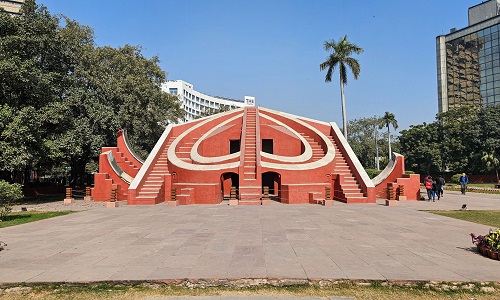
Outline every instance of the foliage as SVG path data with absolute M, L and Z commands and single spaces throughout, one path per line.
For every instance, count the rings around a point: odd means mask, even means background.
M 492 250 L 498 252 L 500 251 L 500 229 L 498 229 L 494 231 L 492 229 L 486 237 L 487 242 Z
M 476 154 L 477 153 L 482 153 L 482 151 L 477 152 L 480 146 L 480 141 L 475 139 L 482 135 L 481 130 L 475 126 L 478 121 L 478 107 L 474 106 L 464 106 L 436 115 L 438 130 L 437 134 L 440 141 L 439 150 L 440 148 L 442 166 L 446 166 L 449 169 L 458 172 L 468 171 L 468 173 L 474 170 L 478 170 L 477 166 L 481 167 L 481 163 Z
M 489 233 L 484 236 L 481 235 L 477 236 L 473 233 L 470 234 L 470 235 L 472 239 L 472 243 L 478 246 L 478 248 L 484 248 L 488 250 L 491 250 L 495 252 L 500 252 L 500 229 L 494 230 L 490 229 Z
M 440 143 L 437 136 L 438 128 L 436 123 L 428 124 L 425 123 L 417 125 L 411 125 L 408 130 L 402 130 L 400 133 L 399 139 L 401 150 L 401 154 L 405 156 L 405 162 L 406 168 L 414 171 L 417 173 L 422 173 L 426 174 L 438 172 L 442 163 L 442 157 L 440 149 Z
M 496 158 L 500 152 L 500 105 L 490 105 L 485 107 L 471 106 L 462 106 L 437 115 L 434 123 L 413 125 L 407 130 L 402 130 L 399 137 L 401 152 L 405 157 L 406 167 L 418 173 L 436 173 L 445 170 L 453 172 L 480 173 L 486 173 L 496 171 L 492 157 Z M 485 153 L 490 154 L 489 158 L 485 158 Z M 490 161 L 489 167 L 485 162 Z
M 484 162 L 487 169 L 491 170 L 491 169 L 495 170 L 496 174 L 497 182 L 500 182 L 498 172 L 499 167 L 500 169 L 500 161 L 496 155 L 495 152 L 489 152 L 491 153 L 485 152 L 483 152 L 483 157 L 480 159 Z
M 0 14 L 0 99 L 0 176 L 12 182 L 26 176 L 32 170 L 37 170 L 39 175 L 54 173 L 55 169 L 71 170 L 71 179 L 73 184 L 81 183 L 87 169 L 97 161 L 101 147 L 115 144 L 118 129 L 127 129 L 133 149 L 143 156 L 152 148 L 168 123 L 175 122 L 184 114 L 176 97 L 161 91 L 161 85 L 166 79 L 165 73 L 159 66 L 159 57 L 146 58 L 142 55 L 140 46 L 107 47 L 95 47 L 93 29 L 65 17 L 52 16 L 45 7 L 36 5 L 35 0 L 26 0 L 22 7 L 21 16 L 13 18 L 5 14 Z
M 381 173 L 381 170 L 373 169 L 365 169 L 366 172 L 370 178 L 371 179 L 372 179 Z
M 326 61 L 320 64 L 320 70 L 322 71 L 326 69 L 327 73 L 325 77 L 325 82 L 331 82 L 333 72 L 338 65 L 339 72 L 343 120 L 343 129 L 344 135 L 347 139 L 347 124 L 345 104 L 344 93 L 344 87 L 347 83 L 347 73 L 348 67 L 352 72 L 355 80 L 358 79 L 360 71 L 360 65 L 357 59 L 351 57 L 352 53 L 361 54 L 364 50 L 355 44 L 351 43 L 347 40 L 347 35 L 337 41 L 333 40 L 324 42 L 324 50 L 331 52 Z
M 10 184 L 0 179 L 0 222 L 4 221 L 7 216 L 12 210 L 12 203 L 22 198 L 23 194 L 21 189 L 21 185 L 17 184 Z
M 349 121 L 348 126 L 350 129 L 348 133 L 347 139 L 351 147 L 363 166 L 366 168 L 376 168 L 376 150 L 375 139 L 380 139 L 378 129 L 379 117 L 373 116 L 375 117 L 355 119 Z M 381 145 L 379 145 L 379 153 L 381 153 L 380 149 Z
M 460 182 L 460 177 L 463 175 L 459 173 L 460 174 L 454 174 L 451 178 L 451 182 L 457 184 L 461 183 Z
M 411 174 L 415 174 L 415 172 L 410 170 L 406 170 L 405 173 L 406 174 L 410 175 Z
M 488 249 L 489 247 L 489 245 L 485 236 L 479 235 L 477 236 L 473 233 L 470 234 L 472 241 L 472 243 L 478 246 L 479 247 Z

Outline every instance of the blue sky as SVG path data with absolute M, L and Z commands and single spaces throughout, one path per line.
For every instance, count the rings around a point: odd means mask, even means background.
M 333 121 L 342 124 L 339 82 L 337 71 L 331 83 L 324 82 L 326 72 L 319 71 L 319 64 L 326 60 L 328 54 L 323 48 L 324 41 L 332 39 L 337 40 L 347 34 L 349 40 L 366 50 L 360 55 L 356 55 L 361 65 L 361 72 L 357 81 L 350 74 L 345 91 L 347 119 L 380 116 L 386 111 L 394 113 L 401 129 L 407 129 L 410 125 L 433 121 L 437 110 L 437 89 L 435 39 L 437 35 L 448 33 L 451 27 L 461 28 L 467 26 L 467 9 L 482 0 L 381 0 L 377 1 L 341 0 L 184 0 L 180 1 L 162 0 L 135 1 L 127 0 L 38 0 L 37 4 L 44 4 L 52 14 L 63 14 L 95 29 L 97 46 L 142 45 L 145 57 L 160 56 L 162 70 L 166 71 L 170 80 L 181 79 L 193 84 L 195 89 L 203 93 L 241 99 L 246 95 L 255 96 L 257 105 L 324 121 Z

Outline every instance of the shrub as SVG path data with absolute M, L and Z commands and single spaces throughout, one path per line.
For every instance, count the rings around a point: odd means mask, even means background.
M 18 200 L 22 198 L 23 196 L 21 188 L 21 185 L 17 184 L 10 184 L 0 179 L 0 221 L 4 221 L 5 217 L 12 211 L 13 202 Z
M 405 173 L 406 174 L 415 174 L 415 172 L 410 170 L 406 170 Z
M 375 177 L 381 173 L 381 171 L 376 169 L 368 169 L 364 170 L 366 171 L 370 179 L 371 179 Z
M 487 235 L 483 236 L 482 235 L 476 236 L 475 234 L 471 233 L 470 235 L 472 239 L 472 243 L 477 245 L 479 249 L 480 247 L 490 250 L 497 253 L 500 252 L 500 229 L 492 230 L 491 228 L 489 232 Z
M 459 174 L 456 174 L 451 177 L 451 182 L 457 184 L 461 183 L 460 182 L 460 177 L 463 175 Z

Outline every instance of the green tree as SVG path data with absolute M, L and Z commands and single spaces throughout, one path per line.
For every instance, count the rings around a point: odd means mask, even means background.
M 21 185 L 17 184 L 10 184 L 0 179 L 0 222 L 5 220 L 5 218 L 12 210 L 13 202 L 18 200 L 22 198 L 23 196 L 21 188 Z
M 436 146 L 441 152 L 443 158 L 445 158 L 442 163 L 447 169 L 460 173 L 466 171 L 466 172 L 479 171 L 482 165 L 480 155 L 483 151 L 481 149 L 483 143 L 476 138 L 481 137 L 480 130 L 475 133 L 476 125 L 479 122 L 478 115 L 479 109 L 474 106 L 462 106 L 437 115 L 435 125 L 438 129 L 436 136 L 441 142 Z
M 11 181 L 17 180 L 23 182 L 24 174 L 29 174 L 29 170 L 44 160 L 44 156 L 47 152 L 43 141 L 46 135 L 50 133 L 44 121 L 50 118 L 50 108 L 64 96 L 66 87 L 70 84 L 68 75 L 71 71 L 67 52 L 59 35 L 59 20 L 55 17 L 50 15 L 45 7 L 38 7 L 33 0 L 27 0 L 22 7 L 22 17 L 12 17 L 6 14 L 0 14 L 0 121 L 0 163 L 1 177 Z
M 499 163 L 500 143 L 500 105 L 491 105 L 484 107 L 479 111 L 478 118 L 478 122 L 476 123 L 472 134 L 475 138 L 473 142 L 476 149 L 481 149 L 483 154 L 481 160 L 486 168 L 487 171 L 494 169 L 497 177 L 497 182 L 499 181 L 498 170 L 500 167 Z
M 161 85 L 166 79 L 165 74 L 158 65 L 159 59 L 155 57 L 148 59 L 143 56 L 139 47 L 127 45 L 118 48 L 102 47 L 85 49 L 81 61 L 76 65 L 74 73 L 73 84 L 67 93 L 67 100 L 63 106 L 68 110 L 61 122 L 65 125 L 53 143 L 53 154 L 63 153 L 71 166 L 72 179 L 83 178 L 87 168 L 87 164 L 96 159 L 102 146 L 115 144 L 116 134 L 119 129 L 126 129 L 129 134 L 132 146 L 139 155 L 145 157 L 161 135 L 167 124 L 171 122 L 175 122 L 184 114 L 176 97 L 161 91 Z
M 498 172 L 499 167 L 500 169 L 500 161 L 497 156 L 494 152 L 486 153 L 488 152 L 483 152 L 482 160 L 485 164 L 488 169 L 492 169 L 495 170 L 497 181 L 498 182 L 500 182 Z
M 442 164 L 442 154 L 439 147 L 440 143 L 438 136 L 438 126 L 437 121 L 427 125 L 425 122 L 423 124 L 413 125 L 412 124 L 408 130 L 401 130 L 399 138 L 401 152 L 405 157 L 405 162 L 406 168 L 418 173 L 423 173 L 427 174 L 440 171 Z
M 333 72 L 337 66 L 339 68 L 340 84 L 342 107 L 343 129 L 344 136 L 347 138 L 347 123 L 345 102 L 344 93 L 344 87 L 347 83 L 347 68 L 351 69 L 354 77 L 357 81 L 360 71 L 360 65 L 357 59 L 350 57 L 354 53 L 359 54 L 363 52 L 363 49 L 352 43 L 347 40 L 347 34 L 337 42 L 334 40 L 324 42 L 324 50 L 331 52 L 326 61 L 320 64 L 320 71 L 327 70 L 325 78 L 325 82 L 331 82 Z
M 348 122 L 348 126 L 350 129 L 348 133 L 347 139 L 351 147 L 363 166 L 366 168 L 371 168 L 376 169 L 377 155 L 377 147 L 376 143 L 379 135 L 378 128 L 380 121 L 379 117 L 375 116 L 374 117 L 354 119 Z
M 398 124 L 394 114 L 389 112 L 385 112 L 384 116 L 380 119 L 381 123 L 379 126 L 380 129 L 384 128 L 382 127 L 387 127 L 388 148 L 388 156 L 389 160 L 392 158 L 391 143 L 390 127 L 392 124 L 392 126 L 396 131 L 398 127 Z
M 97 161 L 101 147 L 114 145 L 118 129 L 126 129 L 131 139 L 132 147 L 143 156 L 152 148 L 168 123 L 176 122 L 184 113 L 175 97 L 161 91 L 160 86 L 166 79 L 165 72 L 160 69 L 158 57 L 147 58 L 142 55 L 140 47 L 126 45 L 118 48 L 106 47 L 96 47 L 92 29 L 68 18 L 52 16 L 43 5 L 38 7 L 34 0 L 26 0 L 22 8 L 20 17 L 11 17 L 0 13 L 0 115 L 0 176 L 10 181 L 25 177 L 33 169 L 39 170 L 39 174 L 57 169 L 71 169 L 72 183 L 80 183 L 86 170 Z

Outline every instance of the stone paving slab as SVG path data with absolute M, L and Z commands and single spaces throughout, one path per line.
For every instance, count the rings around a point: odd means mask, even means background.
M 390 207 L 382 205 L 383 201 L 369 205 L 362 204 L 350 205 L 338 202 L 330 207 L 315 205 L 284 205 L 276 203 L 269 206 L 200 205 L 169 207 L 165 204 L 150 206 L 122 206 L 108 210 L 97 203 L 84 206 L 89 210 L 32 223 L 0 229 L 0 239 L 9 245 L 0 253 L 0 283 L 37 282 L 76 282 L 122 280 L 277 278 L 314 280 L 318 279 L 476 281 L 500 281 L 500 262 L 477 255 L 468 235 L 472 232 L 484 235 L 490 228 L 486 226 L 427 213 L 420 210 L 439 209 L 458 209 L 465 203 L 471 209 L 500 210 L 500 195 L 472 194 L 462 195 L 458 192 L 447 192 L 443 199 L 435 202 L 419 201 L 406 201 Z M 56 202 L 55 207 L 67 209 L 82 208 L 82 202 L 64 205 Z

